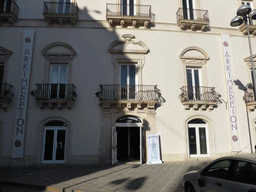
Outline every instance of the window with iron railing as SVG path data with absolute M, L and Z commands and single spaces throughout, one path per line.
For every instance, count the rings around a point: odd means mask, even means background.
M 100 91 L 96 93 L 96 95 L 100 100 L 105 101 L 116 101 L 121 100 L 126 101 L 130 100 L 139 101 L 154 101 L 159 100 L 161 95 L 159 90 L 158 90 L 156 85 L 125 85 L 115 84 L 113 85 L 100 85 Z
M 36 100 L 49 101 L 75 101 L 76 97 L 75 86 L 72 84 L 35 84 L 37 85 L 37 89 L 32 91 L 31 93 L 35 98 Z

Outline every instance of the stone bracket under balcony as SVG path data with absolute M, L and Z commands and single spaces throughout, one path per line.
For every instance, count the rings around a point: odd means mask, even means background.
M 42 109 L 46 107 L 50 108 L 51 109 L 55 108 L 55 107 L 59 109 L 61 109 L 66 106 L 68 109 L 72 109 L 72 107 L 73 101 L 69 101 L 55 100 L 46 100 L 48 101 L 40 100 L 36 100 L 38 104 L 38 106 Z
M 132 102 L 128 101 L 100 101 L 100 106 L 105 109 L 109 109 L 113 108 L 122 109 L 127 108 L 129 110 L 142 110 L 151 109 L 155 109 L 155 105 L 157 102 L 158 101 L 150 102 L 140 102 L 136 101 Z
M 212 111 L 217 104 L 216 103 L 204 102 L 195 102 L 192 101 L 188 102 L 182 102 L 182 103 L 184 106 L 186 110 L 195 109 L 193 110 L 198 110 L 200 109 L 205 111 L 207 110 Z
M 3 108 L 4 110 L 8 110 L 7 109 L 9 106 L 11 102 L 11 100 L 4 100 L 0 99 L 0 108 Z
M 31 91 L 31 95 L 33 95 L 40 108 L 48 107 L 48 108 L 52 109 L 56 107 L 61 110 L 65 105 L 68 109 L 72 109 L 72 105 L 75 101 L 76 97 L 75 86 L 72 84 L 36 84 L 38 89 Z
M 197 30 L 205 31 L 207 27 L 208 29 L 209 25 L 209 22 L 205 21 L 195 20 L 190 20 L 182 19 L 177 22 L 179 23 L 177 23 L 180 28 L 180 29 L 185 30 L 189 29 L 190 30 L 196 31 Z
M 107 20 L 110 25 L 114 27 L 115 26 L 121 26 L 121 28 L 123 28 L 127 26 L 133 26 L 131 27 L 135 28 L 139 26 L 145 26 L 143 27 L 147 28 L 149 24 L 151 19 L 149 18 L 144 18 L 144 19 L 140 17 L 130 16 L 115 17 L 111 16 L 107 16 Z
M 256 25 L 249 25 L 249 33 L 255 36 L 256 36 Z M 247 26 L 244 24 L 242 24 L 239 28 L 240 31 L 245 35 L 247 35 Z
M 248 102 L 250 103 L 246 103 L 247 108 L 251 111 L 253 112 L 256 108 L 256 102 Z
M 10 13 L 0 13 L 0 24 L 3 22 L 7 21 L 9 24 L 14 24 L 14 23 L 17 19 L 17 18 L 14 14 Z

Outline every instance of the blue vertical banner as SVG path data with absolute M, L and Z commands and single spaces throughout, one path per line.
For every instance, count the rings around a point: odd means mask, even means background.
M 15 121 L 14 130 L 12 149 L 12 158 L 23 158 L 24 156 L 24 140 L 25 136 L 26 120 L 27 112 L 28 100 L 29 90 L 30 78 L 32 59 L 33 53 L 34 35 L 35 31 L 32 29 L 24 29 L 23 37 L 22 42 L 22 50 L 21 71 L 21 75 L 19 80 L 18 95 L 18 99 L 16 117 Z

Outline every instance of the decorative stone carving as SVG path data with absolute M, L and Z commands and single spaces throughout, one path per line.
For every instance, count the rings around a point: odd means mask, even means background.
M 111 43 L 108 49 L 109 52 L 112 53 L 130 53 L 145 54 L 149 52 L 149 49 L 145 43 L 141 41 L 136 41 L 132 39 L 135 39 L 135 36 L 131 34 L 125 34 L 122 36 L 124 39 L 123 41 L 117 40 Z M 121 45 L 124 44 L 138 45 L 138 48 L 136 49 L 124 49 L 124 47 L 119 47 L 117 46 L 121 44 Z

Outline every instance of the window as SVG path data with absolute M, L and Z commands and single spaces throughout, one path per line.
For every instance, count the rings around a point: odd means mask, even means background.
M 58 13 L 61 14 L 66 14 L 70 13 L 71 9 L 70 11 L 71 7 L 71 4 L 70 4 L 72 0 L 59 0 L 58 9 Z
M 194 4 L 193 0 L 182 0 L 183 12 L 184 19 L 194 20 L 194 12 L 193 7 L 194 9 Z
M 3 82 L 4 70 L 4 65 L 5 63 L 4 62 L 0 62 L 0 84 L 4 83 Z
M 4 62 L 0 62 L 0 97 L 1 99 L 2 92 L 2 88 L 3 84 L 2 86 L 3 81 L 4 71 Z
M 221 160 L 223 161 L 219 161 L 210 166 L 202 172 L 202 175 L 205 176 L 216 178 L 222 179 L 226 179 L 230 165 L 231 165 L 231 161 L 229 160 Z
M 239 182 L 243 183 L 256 185 L 256 164 L 251 163 L 243 161 L 238 161 L 235 167 L 234 176 L 233 180 Z
M 132 64 L 121 64 L 120 67 L 120 71 L 121 75 L 120 79 L 121 83 L 121 99 L 134 99 L 135 97 L 136 74 L 136 66 Z
M 193 68 L 187 67 L 186 71 L 187 73 L 187 78 L 188 94 L 189 100 L 200 100 L 200 93 L 201 77 L 201 69 L 199 68 Z
M 136 12 L 136 11 L 135 8 L 136 10 L 135 3 L 136 5 L 136 0 L 122 0 L 121 10 L 121 14 L 124 15 L 134 16 Z
M 0 0 L 0 13 L 10 13 L 11 11 L 11 7 L 12 1 L 10 0 Z
M 188 123 L 188 128 L 189 146 L 189 153 L 191 157 L 196 156 L 207 156 L 209 150 L 208 149 L 208 143 L 207 139 L 208 137 L 207 124 L 203 121 L 200 119 L 194 119 Z
M 65 93 L 67 82 L 67 71 L 68 69 L 67 64 L 58 64 L 52 63 L 50 66 L 50 78 L 51 94 L 50 98 L 53 99 L 55 99 L 64 98 L 66 94 Z

